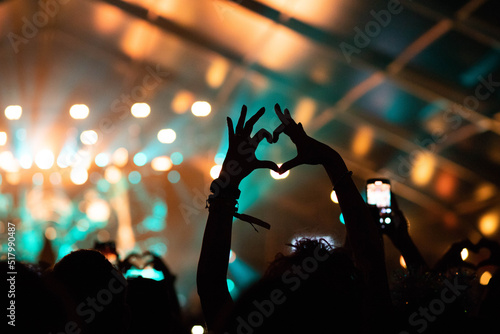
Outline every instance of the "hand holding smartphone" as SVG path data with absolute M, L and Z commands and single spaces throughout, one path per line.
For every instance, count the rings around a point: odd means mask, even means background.
M 366 191 L 367 189 L 367 204 L 377 209 L 379 225 L 381 229 L 385 230 L 393 227 L 392 221 L 391 192 L 391 187 L 389 179 L 374 179 L 376 178 L 367 180 Z

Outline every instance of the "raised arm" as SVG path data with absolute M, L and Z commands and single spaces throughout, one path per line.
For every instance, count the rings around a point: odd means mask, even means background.
M 390 305 L 390 301 L 382 239 L 371 217 L 367 206 L 357 189 L 343 160 L 339 154 L 329 146 L 310 137 L 306 134 L 301 124 L 297 124 L 291 117 L 289 112 L 286 108 L 283 113 L 277 104 L 275 110 L 282 123 L 274 132 L 273 141 L 277 141 L 280 132 L 284 132 L 297 146 L 297 157 L 283 164 L 280 169 L 281 173 L 301 164 L 322 164 L 330 179 L 337 196 L 344 217 L 349 247 L 351 248 L 356 266 L 363 272 L 368 291 L 367 300 L 368 305 L 381 307 Z
M 278 171 L 278 167 L 275 163 L 268 161 L 261 161 L 256 158 L 255 151 L 259 143 L 265 138 L 271 143 L 271 134 L 261 128 L 252 138 L 251 133 L 256 122 L 264 114 L 265 108 L 261 109 L 245 123 L 247 109 L 244 105 L 235 130 L 231 118 L 227 118 L 229 137 L 229 147 L 221 171 L 219 178 L 213 181 L 210 189 L 212 193 L 208 201 L 209 213 L 203 239 L 202 247 L 197 270 L 197 288 L 208 329 L 213 329 L 219 316 L 232 307 L 233 302 L 228 290 L 226 280 L 231 242 L 232 222 L 238 198 L 240 194 L 239 187 L 241 181 L 255 169 L 262 168 L 267 168 Z

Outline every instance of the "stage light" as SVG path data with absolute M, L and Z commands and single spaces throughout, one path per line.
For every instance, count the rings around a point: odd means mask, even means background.
M 338 200 L 335 190 L 333 190 L 330 195 L 330 197 L 331 201 L 338 204 Z
M 206 81 L 211 88 L 218 88 L 221 86 L 225 79 L 229 69 L 229 64 L 226 60 L 222 58 L 218 58 L 212 63 L 208 69 L 205 77 Z
M 227 281 L 227 283 L 228 291 L 231 292 L 235 287 L 235 283 L 230 279 L 225 280 Z
M 57 185 L 61 184 L 62 180 L 61 174 L 58 172 L 54 172 L 50 174 L 49 179 L 49 180 L 53 185 Z
M 210 170 L 210 174 L 213 180 L 219 177 L 222 167 L 222 165 L 214 165 Z
M 132 115 L 137 118 L 144 118 L 148 117 L 151 111 L 151 110 L 150 106 L 146 103 L 136 103 L 132 105 L 131 110 Z
M 172 168 L 172 162 L 170 158 L 166 156 L 160 156 L 155 158 L 154 158 L 151 163 L 151 166 L 153 170 L 158 171 L 166 171 Z
M 35 159 L 35 164 L 41 169 L 49 169 L 53 166 L 55 158 L 54 159 L 54 154 L 48 149 L 43 149 L 36 154 Z
M 119 182 L 122 176 L 121 170 L 114 166 L 110 166 L 106 168 L 104 175 L 105 180 L 112 184 L 115 184 Z
M 176 138 L 176 134 L 174 130 L 170 129 L 163 129 L 159 131 L 157 137 L 160 142 L 163 143 L 169 144 L 174 142 Z
M 497 231 L 499 223 L 499 219 L 498 214 L 494 212 L 490 212 L 482 216 L 479 222 L 479 229 L 485 236 L 489 236 L 494 234 Z
M 230 250 L 229 259 L 229 263 L 233 263 L 236 259 L 237 258 L 236 253 L 232 250 Z
M 45 237 L 49 240 L 54 240 L 57 236 L 57 232 L 54 227 L 50 226 L 45 230 Z
M 9 105 L 11 106 L 7 106 L 5 110 L 5 115 L 7 119 L 12 120 L 19 120 L 22 114 L 22 107 L 18 105 Z
M 194 115 L 198 117 L 204 117 L 209 115 L 211 111 L 211 106 L 208 102 L 204 101 L 198 101 L 192 104 L 191 110 L 193 114 Z
M 98 133 L 93 130 L 86 130 L 81 133 L 80 138 L 81 142 L 86 145 L 93 145 L 97 143 L 98 139 Z
M 79 231 L 84 232 L 85 232 L 89 229 L 90 225 L 89 221 L 85 219 L 81 219 L 76 223 L 76 227 Z
M 181 114 L 187 111 L 192 104 L 195 98 L 193 94 L 191 92 L 184 90 L 182 90 L 177 93 L 172 101 L 171 106 L 173 111 L 178 114 Z
M 413 182 L 417 185 L 422 186 L 426 185 L 431 179 L 434 173 L 436 165 L 436 160 L 432 153 L 423 152 L 421 153 L 417 153 L 412 165 L 411 177 Z
M 463 248 L 460 254 L 463 261 L 465 261 L 468 257 L 469 253 L 467 249 L 468 248 Z
M 352 149 L 353 152 L 356 156 L 361 157 L 367 154 L 371 148 L 373 141 L 374 135 L 374 131 L 371 127 L 365 126 L 361 126 L 357 131 L 355 136 L 353 140 Z
M 404 257 L 401 255 L 400 258 L 400 264 L 402 268 L 406 269 L 407 267 Z
M 88 173 L 86 169 L 82 168 L 72 168 L 70 174 L 70 178 L 72 182 L 76 185 L 81 185 L 85 183 L 87 181 L 88 177 Z
M 0 146 L 4 146 L 7 142 L 7 133 L 2 131 L 1 133 L 0 131 Z
M 8 151 L 3 151 L 5 152 L 0 153 L 0 168 L 1 168 L 7 172 L 18 172 L 19 168 L 19 165 L 12 152 Z
M 136 184 L 140 183 L 142 178 L 141 174 L 137 171 L 133 171 L 129 173 L 128 178 L 129 182 L 132 184 Z
M 22 154 L 19 160 L 20 167 L 24 169 L 28 169 L 32 167 L 33 161 L 31 155 L 27 154 Z
M 110 213 L 110 206 L 105 200 L 99 199 L 93 201 L 87 206 L 86 210 L 86 214 L 89 219 L 94 222 L 105 222 L 109 219 Z
M 279 180 L 287 178 L 289 176 L 290 172 L 289 170 L 282 174 L 280 174 L 272 170 L 270 170 L 270 174 L 274 179 Z M 278 164 L 278 167 L 281 167 L 282 164 Z
M 183 161 L 183 155 L 179 152 L 175 152 L 171 154 L 170 159 L 172 163 L 172 164 L 176 165 L 180 165 Z
M 135 164 L 140 167 L 145 165 L 147 163 L 148 159 L 145 153 L 141 152 L 137 152 L 139 153 L 135 154 L 133 160 L 134 164 Z
M 33 184 L 37 186 L 43 185 L 44 179 L 44 177 L 42 173 L 38 172 L 33 175 L 32 180 Z
M 491 278 L 492 278 L 492 274 L 489 271 L 485 271 L 480 277 L 480 284 L 483 285 L 488 285 Z
M 105 153 L 99 153 L 95 158 L 95 164 L 99 167 L 104 167 L 108 165 L 110 160 L 109 154 Z
M 18 172 L 8 172 L 7 174 L 6 172 L 5 178 L 8 183 L 12 185 L 17 185 L 20 183 L 21 177 L 20 173 Z
M 123 148 L 119 148 L 113 153 L 112 158 L 112 160 L 113 164 L 119 167 L 122 167 L 126 165 L 128 161 L 128 152 L 125 148 L 121 147 Z
M 77 119 L 78 120 L 87 118 L 89 114 L 89 108 L 84 104 L 74 104 L 70 109 L 70 115 L 73 119 Z
M 206 331 L 204 331 L 204 327 L 200 325 L 194 325 L 191 330 L 191 333 L 194 334 L 202 334 Z
M 170 171 L 167 177 L 169 181 L 170 182 L 174 184 L 179 182 L 181 177 L 179 172 L 177 171 Z

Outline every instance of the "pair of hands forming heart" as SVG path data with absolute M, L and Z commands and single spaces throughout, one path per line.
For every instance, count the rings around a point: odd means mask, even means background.
M 265 112 L 265 107 L 262 108 L 245 123 L 247 111 L 247 107 L 243 105 L 240 116 L 235 129 L 234 130 L 232 118 L 227 118 L 229 137 L 229 146 L 227 154 L 223 164 L 221 173 L 225 173 L 233 185 L 237 185 L 248 175 L 255 169 L 266 168 L 273 170 L 281 174 L 293 168 L 302 164 L 309 164 L 314 165 L 318 164 L 329 165 L 340 172 L 347 169 L 342 159 L 338 153 L 329 146 L 310 137 L 306 134 L 301 123 L 296 123 L 291 116 L 287 108 L 283 112 L 277 103 L 274 108 L 276 114 L 282 123 L 271 133 L 264 129 L 260 129 L 254 136 L 250 136 L 255 124 Z M 255 152 L 260 142 L 265 138 L 270 143 L 277 143 L 280 133 L 285 133 L 297 147 L 297 156 L 279 166 L 272 161 L 261 161 L 256 158 Z

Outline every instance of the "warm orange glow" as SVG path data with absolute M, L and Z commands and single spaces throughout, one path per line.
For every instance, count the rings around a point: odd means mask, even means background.
M 366 155 L 369 151 L 372 145 L 374 136 L 374 132 L 372 128 L 367 126 L 361 126 L 357 131 L 353 141 L 352 150 L 355 155 L 360 157 Z
M 461 257 L 464 262 L 467 258 L 468 258 L 469 254 L 468 250 L 466 249 L 468 248 L 463 248 L 460 254 L 461 254 Z
M 331 201 L 338 204 L 338 200 L 335 190 L 333 190 L 330 195 L 330 197 Z
M 486 183 L 484 183 L 479 185 L 475 192 L 474 191 L 474 196 L 477 201 L 482 201 L 486 200 L 490 198 L 495 194 L 496 190 L 495 186 L 493 184 L 484 182 Z
M 499 223 L 499 217 L 497 212 L 489 212 L 481 217 L 479 223 L 479 228 L 481 232 L 482 233 L 486 236 L 488 236 L 492 235 L 497 231 Z
M 35 159 L 35 164 L 41 169 L 49 169 L 53 166 L 55 158 L 53 152 L 48 149 L 43 149 L 36 154 Z
M 45 237 L 49 240 L 54 240 L 57 236 L 57 232 L 54 227 L 50 226 L 45 230 Z
M 5 174 L 5 178 L 8 183 L 12 185 L 17 185 L 20 183 L 21 177 L 20 173 L 18 172 L 9 172 Z
M 216 58 L 212 63 L 208 69 L 206 75 L 206 81 L 208 85 L 212 88 L 218 88 L 221 86 L 225 79 L 229 70 L 229 63 L 225 59 L 221 58 Z
M 492 274 L 489 271 L 485 271 L 480 277 L 480 284 L 483 285 L 488 285 L 491 278 L 492 278 Z
M 19 170 L 19 163 L 15 158 L 13 154 L 9 151 L 5 151 L 1 153 L 0 154 L 0 168 L 1 168 L 7 172 L 18 172 Z
M 121 25 L 123 16 L 123 12 L 116 7 L 101 3 L 97 3 L 94 5 L 96 9 L 92 17 L 95 28 L 101 33 L 108 34 L 117 31 Z
M 128 161 L 128 152 L 125 148 L 121 147 L 122 148 L 119 148 L 114 152 L 112 156 L 112 160 L 113 164 L 119 167 L 122 167 L 126 165 Z
M 456 189 L 457 181 L 455 177 L 450 174 L 446 173 L 441 173 L 437 179 L 436 183 L 435 184 L 436 193 L 445 198 L 449 198 L 452 197 Z
M 71 172 L 70 173 L 70 178 L 72 182 L 76 185 L 81 185 L 85 183 L 87 181 L 88 177 L 88 173 L 86 169 L 82 168 L 72 168 Z
M 316 102 L 312 99 L 306 97 L 299 100 L 295 109 L 294 119 L 295 119 L 297 123 L 300 122 L 306 128 L 314 116 L 317 107 Z
M 400 259 L 400 265 L 404 268 L 406 269 L 407 267 L 406 263 L 403 256 L 401 254 Z
M 120 170 L 115 166 L 110 166 L 106 168 L 104 173 L 104 177 L 109 183 L 114 184 L 118 183 L 120 180 L 122 176 L 122 174 Z
M 413 162 L 413 167 L 411 177 L 413 182 L 417 185 L 422 186 L 427 184 L 431 179 L 434 173 L 434 170 L 436 165 L 436 161 L 434 156 L 430 153 L 418 152 Z
M 166 156 L 161 156 L 154 158 L 151 162 L 151 166 L 153 170 L 158 171 L 165 171 L 169 170 L 172 166 L 172 162 L 170 158 Z
M 171 106 L 172 109 L 175 113 L 180 114 L 185 113 L 195 101 L 195 99 L 194 95 L 190 92 L 185 90 L 182 90 L 177 93 L 172 101 Z
M 222 167 L 222 165 L 216 164 L 218 165 L 214 165 L 210 170 L 210 174 L 213 180 L 219 177 Z
M 138 20 L 130 22 L 129 27 L 125 31 L 121 40 L 120 45 L 124 53 L 134 59 L 140 59 L 151 52 L 154 45 L 158 42 L 159 32 L 156 28 L 143 21 Z

